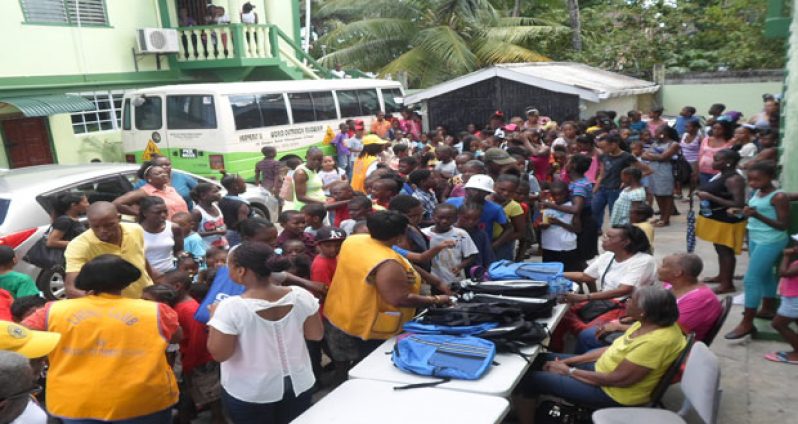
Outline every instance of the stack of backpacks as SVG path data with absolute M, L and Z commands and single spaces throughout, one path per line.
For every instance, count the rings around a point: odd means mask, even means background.
M 452 286 L 458 300 L 452 307 L 426 309 L 403 326 L 406 333 L 399 337 L 392 353 L 392 359 L 395 366 L 401 370 L 415 374 L 443 378 L 440 382 L 421 385 L 425 386 L 437 384 L 453 379 L 477 380 L 492 366 L 495 353 L 514 353 L 528 359 L 522 352 L 523 348 L 540 344 L 549 336 L 549 329 L 534 320 L 550 317 L 557 300 L 552 294 L 552 286 L 562 278 L 562 263 L 515 263 L 500 260 L 489 267 L 488 276 L 491 280 L 482 282 L 466 281 L 456 283 Z

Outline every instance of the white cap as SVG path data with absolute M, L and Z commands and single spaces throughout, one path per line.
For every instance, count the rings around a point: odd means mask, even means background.
M 795 241 L 798 242 L 798 234 L 795 234 L 790 237 Z
M 493 186 L 494 188 L 494 182 L 492 178 L 488 175 L 481 174 L 477 174 L 470 177 L 468 181 L 463 188 L 467 189 L 470 188 L 479 190 L 484 191 L 490 193 L 494 193 Z

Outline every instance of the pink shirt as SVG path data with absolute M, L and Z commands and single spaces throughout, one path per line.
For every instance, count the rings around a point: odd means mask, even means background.
M 712 169 L 712 164 L 714 160 L 714 156 L 718 151 L 732 147 L 729 142 L 720 147 L 709 147 L 709 137 L 705 137 L 702 141 L 699 150 L 698 167 L 700 173 L 711 174 L 716 174 L 720 171 Z
M 189 212 L 186 202 L 174 188 L 166 184 L 162 190 L 157 189 L 149 183 L 139 188 L 149 196 L 155 196 L 163 199 L 166 205 L 168 213 L 167 219 L 170 221 L 173 215 L 179 212 Z
M 780 295 L 786 297 L 798 297 L 798 275 L 793 277 L 782 277 L 780 281 L 779 290 Z M 798 265 L 798 260 L 791 263 L 791 267 Z
M 718 320 L 722 311 L 722 305 L 713 291 L 707 286 L 703 285 L 683 295 L 677 299 L 677 305 L 679 312 L 678 322 L 682 328 L 686 333 L 693 332 L 696 334 L 696 339 L 700 341 L 704 340 L 708 332 Z M 664 287 L 670 288 L 669 284 Z

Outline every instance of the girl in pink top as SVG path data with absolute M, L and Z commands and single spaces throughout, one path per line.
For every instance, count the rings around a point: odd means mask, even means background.
M 780 270 L 781 278 L 779 287 L 780 303 L 777 313 L 772 322 L 772 327 L 777 330 L 780 334 L 792 347 L 792 352 L 783 351 L 772 352 L 765 355 L 765 359 L 776 362 L 794 365 L 798 365 L 798 334 L 788 326 L 793 322 L 798 321 L 798 259 L 798 247 L 789 247 L 784 250 Z

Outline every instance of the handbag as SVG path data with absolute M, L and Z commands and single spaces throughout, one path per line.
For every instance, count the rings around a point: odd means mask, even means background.
M 56 266 L 64 266 L 65 262 L 64 254 L 64 250 L 51 248 L 47 247 L 47 241 L 51 228 L 49 228 L 40 239 L 36 241 L 32 247 L 27 252 L 23 258 L 24 261 L 43 269 L 50 269 Z
M 618 303 L 612 300 L 590 300 L 576 313 L 583 322 L 587 323 L 591 322 L 600 316 L 608 312 L 619 308 L 620 306 Z M 604 287 L 605 280 L 606 276 L 614 261 L 614 256 L 609 262 L 601 277 L 601 287 Z
M 681 151 L 677 155 L 676 159 L 672 160 L 672 170 L 675 182 L 682 184 L 688 184 L 692 177 L 693 169 L 689 162 L 685 159 Z

